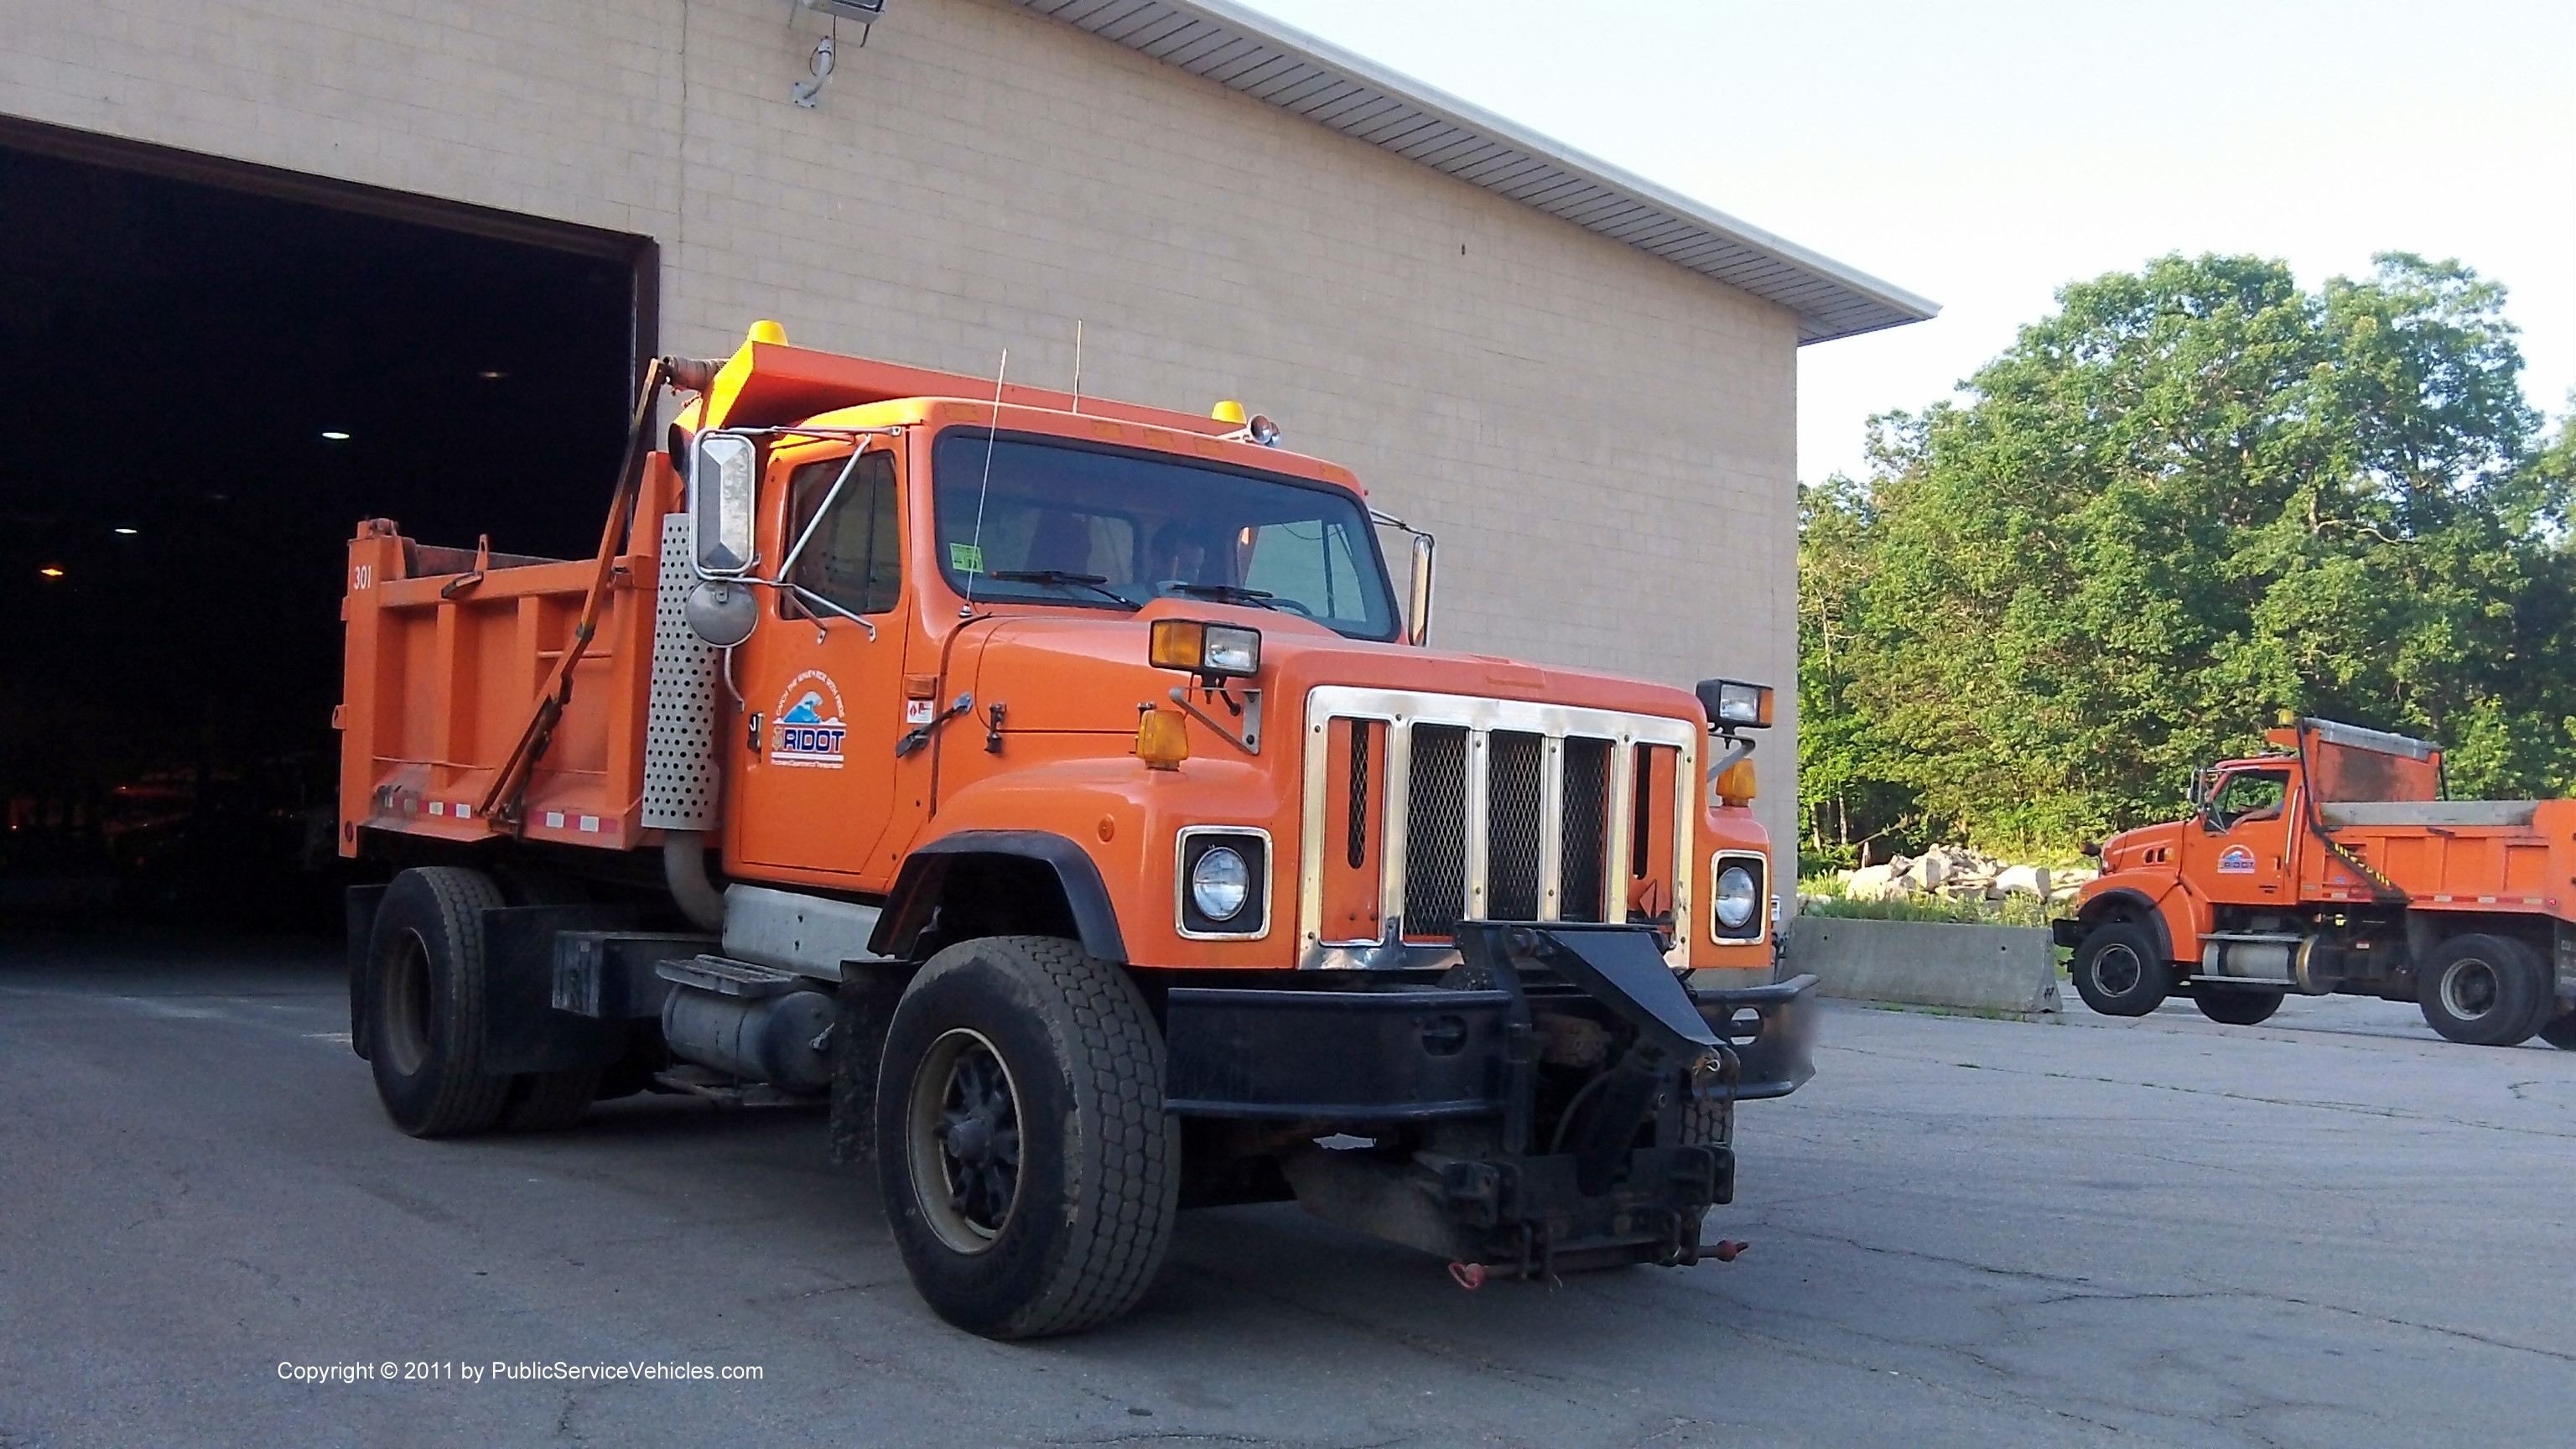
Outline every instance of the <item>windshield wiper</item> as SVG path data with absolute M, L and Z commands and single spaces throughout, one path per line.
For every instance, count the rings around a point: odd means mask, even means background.
M 986 576 L 999 581 L 1036 583 L 1066 587 L 1082 587 L 1131 611 L 1142 608 L 1141 604 L 1105 587 L 1106 576 L 1055 569 L 1005 570 L 991 572 Z
M 1284 606 L 1274 593 L 1229 584 L 1176 581 L 1165 582 L 1161 587 L 1166 590 L 1229 603 L 1249 605 L 1278 611 Z

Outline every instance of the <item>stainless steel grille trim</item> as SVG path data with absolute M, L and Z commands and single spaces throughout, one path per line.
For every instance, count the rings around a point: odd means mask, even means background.
M 1539 879 L 1539 917 L 1543 920 L 1561 920 L 1562 850 L 1563 791 L 1565 752 L 1563 737 L 1544 737 L 1542 747 L 1542 787 L 1538 869 Z
M 1339 965 L 1355 963 L 1362 953 L 1347 948 L 1374 943 L 1325 942 L 1321 933 L 1327 792 L 1346 783 L 1328 778 L 1331 721 L 1361 718 L 1385 723 L 1380 905 L 1382 921 L 1400 923 L 1407 908 L 1412 839 L 1413 726 L 1444 725 L 1467 729 L 1465 884 L 1458 907 L 1473 917 L 1490 895 L 1491 734 L 1499 730 L 1543 736 L 1540 918 L 1562 918 L 1565 740 L 1576 735 L 1608 744 L 1602 915 L 1612 921 L 1624 919 L 1631 860 L 1627 820 L 1633 818 L 1635 795 L 1634 745 L 1643 742 L 1677 750 L 1673 819 L 1685 838 L 1675 842 L 1673 900 L 1677 923 L 1689 921 L 1696 895 L 1691 829 L 1696 817 L 1700 735 L 1693 721 L 1553 704 L 1329 685 L 1310 692 L 1307 700 L 1298 912 L 1301 961 Z M 1675 965 L 1686 964 L 1687 926 L 1676 932 Z M 1400 951 L 1373 956 L 1390 964 L 1411 958 Z

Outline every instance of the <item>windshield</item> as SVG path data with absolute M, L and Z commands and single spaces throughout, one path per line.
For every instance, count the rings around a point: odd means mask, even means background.
M 1343 490 L 1182 459 L 1017 435 L 991 439 L 979 429 L 956 428 L 942 434 L 933 448 L 939 562 L 952 588 L 975 599 L 1131 609 L 1158 597 L 1181 597 L 1269 608 L 1314 619 L 1350 637 L 1384 640 L 1396 635 L 1391 593 L 1366 511 Z

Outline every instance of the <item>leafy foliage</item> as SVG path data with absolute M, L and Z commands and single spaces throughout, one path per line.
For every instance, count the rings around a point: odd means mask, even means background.
M 2076 839 L 2179 813 L 2191 768 L 2253 747 L 2283 709 L 2444 740 L 2454 793 L 2520 795 L 2563 789 L 2576 769 L 2576 566 L 2566 542 L 2576 427 L 2541 448 L 2541 420 L 2520 398 L 2521 360 L 2500 287 L 2457 264 L 2389 253 L 2370 277 L 2303 292 L 2283 264 L 2246 257 L 2171 257 L 2061 290 L 2059 307 L 1969 380 L 1964 400 L 1872 419 L 1870 479 L 1834 478 L 1802 493 L 1800 771 L 1808 850 L 1819 862 L 1959 834 L 1990 850 L 2060 849 Z

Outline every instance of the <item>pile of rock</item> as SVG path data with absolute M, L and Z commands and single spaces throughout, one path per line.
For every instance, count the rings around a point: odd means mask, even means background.
M 1999 901 L 2016 895 L 2055 902 L 2071 898 L 2083 884 L 2099 873 L 2097 867 L 2057 868 L 2011 864 L 1966 846 L 1934 846 L 1919 856 L 1897 856 L 1886 863 L 1840 873 L 1844 896 L 1857 900 L 1882 900 L 1938 894 L 1954 899 Z

